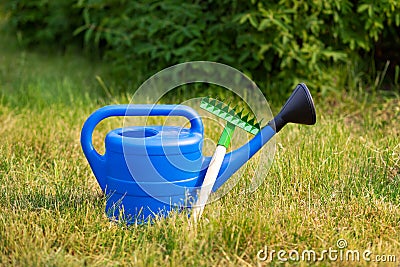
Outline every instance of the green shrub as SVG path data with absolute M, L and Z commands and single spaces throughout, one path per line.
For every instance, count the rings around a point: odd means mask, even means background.
M 374 45 L 390 33 L 398 33 L 400 22 L 400 3 L 394 0 L 376 1 L 369 0 L 357 1 L 316 0 L 248 1 L 241 0 L 201 1 L 168 0 L 160 1 L 149 0 L 139 1 L 115 0 L 73 0 L 55 1 L 67 21 L 62 27 L 56 27 L 48 21 L 62 21 L 55 18 L 57 13 L 48 11 L 56 6 L 48 1 L 33 1 L 23 0 L 13 5 L 11 20 L 15 26 L 33 41 L 40 42 L 56 36 L 84 36 L 85 49 L 100 51 L 108 61 L 112 62 L 114 77 L 125 82 L 137 81 L 137 77 L 146 77 L 168 66 L 185 61 L 202 60 L 216 61 L 227 64 L 245 72 L 264 88 L 273 85 L 281 90 L 289 91 L 296 82 L 305 81 L 313 87 L 324 91 L 338 86 L 337 78 L 329 72 L 329 67 L 345 65 L 366 55 L 374 53 Z M 24 9 L 25 6 L 34 6 L 34 9 Z M 76 18 L 67 12 L 79 14 Z M 24 15 L 18 13 L 19 9 L 23 9 Z M 40 16 L 41 10 L 46 16 Z M 34 24 L 30 26 L 24 20 Z M 80 26 L 74 27 L 81 20 Z
M 18 32 L 19 40 L 22 45 L 33 46 L 39 45 L 48 48 L 54 47 L 63 48 L 69 44 L 78 42 L 82 43 L 78 36 L 73 36 L 73 31 L 78 27 L 83 24 L 83 19 L 81 14 L 81 10 L 75 7 L 76 0 L 63 0 L 59 1 L 45 0 L 14 0 L 12 1 L 6 1 L 4 9 L 10 13 L 9 25 Z

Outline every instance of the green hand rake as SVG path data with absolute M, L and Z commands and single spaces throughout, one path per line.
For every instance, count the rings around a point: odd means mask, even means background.
M 230 144 L 235 127 L 238 127 L 254 135 L 256 135 L 260 130 L 260 124 L 256 121 L 255 117 L 251 117 L 249 113 L 245 115 L 243 109 L 237 112 L 236 108 L 229 108 L 229 106 L 218 100 L 206 97 L 201 100 L 200 107 L 205 110 L 227 121 L 227 123 L 221 135 L 216 149 L 210 163 L 203 183 L 198 194 L 197 200 L 193 208 L 193 216 L 195 221 L 199 220 L 202 214 L 220 169 L 227 150 Z

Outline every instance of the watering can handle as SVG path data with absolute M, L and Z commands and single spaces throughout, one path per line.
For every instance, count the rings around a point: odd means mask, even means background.
M 96 152 L 97 156 L 100 156 L 95 150 L 92 143 L 92 135 L 95 128 L 99 122 L 109 117 L 116 116 L 179 116 L 186 117 L 190 121 L 191 125 L 190 131 L 193 133 L 198 133 L 203 135 L 203 125 L 199 115 L 198 115 L 196 111 L 189 107 L 184 105 L 167 105 L 163 104 L 161 105 L 141 104 L 139 105 L 111 105 L 103 107 L 92 113 L 83 126 L 81 134 L 81 141 L 82 147 L 85 153 L 93 151 Z
M 197 133 L 203 135 L 203 125 L 201 120 L 196 111 L 189 107 L 184 105 L 160 105 L 145 104 L 141 105 L 112 105 L 103 107 L 91 114 L 84 124 L 81 133 L 81 142 L 82 148 L 92 168 L 97 167 L 97 169 L 105 163 L 104 155 L 100 155 L 94 148 L 92 142 L 92 135 L 96 125 L 104 119 L 113 116 L 181 116 L 185 117 L 190 121 L 191 125 L 190 131 L 193 133 Z M 103 188 L 101 180 L 99 182 L 101 187 Z

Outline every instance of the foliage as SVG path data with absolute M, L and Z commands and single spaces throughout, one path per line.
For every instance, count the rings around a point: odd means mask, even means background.
M 47 47 L 59 47 L 64 48 L 72 42 L 77 42 L 82 40 L 73 35 L 73 31 L 83 23 L 83 19 L 81 15 L 81 10 L 74 7 L 76 0 L 64 0 L 60 1 L 44 0 L 14 0 L 12 1 L 5 1 L 4 9 L 10 13 L 9 23 L 11 27 L 17 31 L 20 43 L 27 46 L 39 45 Z
M 254 193 L 244 193 L 242 189 L 253 177 L 252 167 L 243 172 L 242 183 L 222 199 L 207 206 L 198 227 L 193 227 L 185 213 L 173 214 L 168 219 L 156 221 L 153 225 L 125 226 L 108 220 L 104 211 L 106 197 L 102 194 L 79 145 L 79 138 L 82 125 L 91 112 L 104 105 L 126 102 L 126 98 L 120 97 L 97 102 L 98 85 L 88 82 L 97 72 L 98 64 L 75 56 L 56 57 L 15 49 L 15 44 L 6 40 L 9 50 L 2 46 L 3 37 L 0 42 L 0 93 L 6 93 L 0 99 L 0 187 L 0 266 L 229 266 L 284 265 L 276 256 L 274 261 L 258 262 L 257 252 L 267 246 L 269 250 L 302 251 L 314 249 L 320 257 L 325 249 L 337 247 L 338 238 L 347 240 L 349 250 L 372 251 L 371 260 L 377 255 L 395 255 L 399 259 L 400 243 L 400 147 L 398 142 L 400 135 L 400 111 L 399 98 L 379 98 L 370 94 L 351 92 L 330 93 L 327 98 L 315 97 L 319 119 L 314 127 L 289 125 L 279 133 L 274 163 L 268 173 L 264 169 L 265 181 Z M 94 146 L 103 152 L 105 133 L 122 125 L 121 118 L 109 118 L 99 125 L 93 136 Z M 286 265 L 306 266 L 313 264 L 340 266 L 354 263 L 358 266 L 372 266 L 360 257 L 360 261 L 332 261 L 326 258 L 317 262 L 303 261 L 289 261 Z M 217 138 L 223 129 L 213 126 L 212 120 L 204 120 L 205 128 Z M 81 88 L 87 88 L 95 94 L 87 95 Z M 158 117 L 157 124 L 163 121 Z
M 26 35 L 30 42 L 41 42 L 61 35 L 65 38 L 75 36 L 79 38 L 83 37 L 87 50 L 92 51 L 98 49 L 108 61 L 112 62 L 115 77 L 124 81 L 137 81 L 137 75 L 148 76 L 168 66 L 185 61 L 202 60 L 217 61 L 237 68 L 253 78 L 256 82 L 265 86 L 275 82 L 281 88 L 288 88 L 300 81 L 307 81 L 312 87 L 325 91 L 338 85 L 337 79 L 326 70 L 332 65 L 345 64 L 367 54 L 372 54 L 376 43 L 384 36 L 396 34 L 400 25 L 400 3 L 395 0 L 376 1 L 370 0 L 353 1 L 319 0 L 315 1 L 307 0 L 255 1 L 233 0 L 212 1 L 152 0 L 138 1 L 116 0 L 92 0 L 36 1 L 20 0 L 10 5 L 12 24 Z M 66 19 L 62 27 L 53 26 Z M 388 42 L 398 37 L 394 36 L 384 40 Z M 395 59 L 392 65 L 400 64 Z

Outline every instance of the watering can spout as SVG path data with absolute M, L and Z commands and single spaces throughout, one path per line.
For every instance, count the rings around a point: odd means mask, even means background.
M 316 114 L 313 100 L 307 87 L 304 83 L 300 83 L 294 90 L 277 116 L 272 120 L 253 137 L 248 143 L 233 151 L 227 154 L 224 158 L 222 166 L 212 190 L 214 192 L 226 182 L 230 177 L 234 173 L 251 158 L 278 132 L 288 123 L 295 123 L 299 124 L 312 125 L 316 123 Z M 209 163 L 208 159 L 205 163 Z

